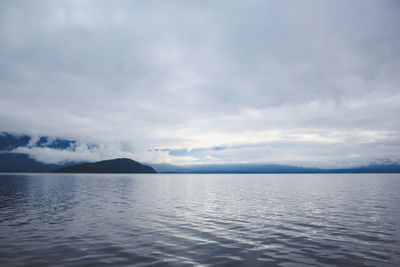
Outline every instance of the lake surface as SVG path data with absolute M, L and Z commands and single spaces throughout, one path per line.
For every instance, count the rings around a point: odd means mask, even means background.
M 183 266 L 188 265 L 213 266 L 400 266 L 400 174 L 394 174 L 152 174 L 0 174 L 0 266 L 91 265 Z

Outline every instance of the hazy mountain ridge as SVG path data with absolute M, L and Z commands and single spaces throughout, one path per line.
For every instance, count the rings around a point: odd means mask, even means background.
M 30 137 L 26 135 L 19 136 L 10 134 L 5 132 L 1 132 L 0 135 L 0 151 L 10 151 L 18 147 L 24 147 L 28 145 L 31 138 L 32 137 Z
M 238 164 L 216 165 L 202 165 L 180 166 L 165 164 L 150 164 L 151 166 L 146 165 L 155 171 L 161 173 L 400 173 L 400 164 L 394 163 L 388 164 L 373 164 L 365 166 L 351 168 L 331 169 L 310 168 L 275 164 Z M 52 172 L 58 169 L 70 166 L 76 166 L 76 164 L 92 164 L 94 163 L 72 162 L 56 164 L 48 164 L 37 161 L 31 158 L 27 154 L 15 153 L 4 153 L 0 153 L 0 172 L 21 172 L 25 173 L 32 172 L 37 172 L 41 173 Z
M 389 164 L 374 164 L 351 168 L 326 169 L 295 166 L 274 164 L 225 164 L 203 165 L 194 165 L 180 166 L 165 164 L 155 164 L 151 165 L 160 173 L 400 173 L 400 164 L 396 163 L 391 163 Z
M 4 151 L 11 152 L 15 149 L 19 147 L 44 147 L 62 150 L 65 149 L 73 149 L 77 142 L 73 140 L 62 139 L 58 138 L 53 138 L 46 136 L 41 136 L 36 138 L 26 135 L 19 135 L 11 134 L 7 132 L 0 132 L 0 151 Z
M 153 171 L 164 173 L 400 173 L 400 164 L 389 160 L 379 163 L 375 163 L 363 166 L 351 168 L 326 169 L 274 164 L 215 164 L 193 165 L 180 166 L 167 164 L 147 164 L 154 168 Z M 73 151 L 77 141 L 42 136 L 35 139 L 27 135 L 16 135 L 5 132 L 0 133 L 0 172 L 52 172 L 58 169 L 73 165 L 89 163 L 90 162 L 64 162 L 56 164 L 49 164 L 38 161 L 26 154 L 14 152 L 16 148 L 33 146 L 44 147 L 61 150 L 65 149 L 69 149 Z
M 66 166 L 70 164 L 74 164 L 74 162 L 55 164 L 51 164 L 43 163 L 31 158 L 27 154 L 15 153 L 0 153 L 0 172 L 8 172 L 13 173 L 17 172 L 28 173 L 45 173 L 50 172 L 58 168 Z

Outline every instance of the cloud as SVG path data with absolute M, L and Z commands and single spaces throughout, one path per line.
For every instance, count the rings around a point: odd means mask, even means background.
M 400 159 L 397 147 L 389 144 L 399 144 L 400 84 L 400 60 L 398 50 L 399 4 L 395 1 L 337 1 L 330 3 L 318 1 L 296 1 L 285 3 L 281 1 L 213 2 L 175 1 L 167 3 L 160 1 L 120 1 L 113 3 L 106 1 L 2 1 L 0 10 L 0 131 L 74 140 L 83 145 L 98 144 L 98 149 L 60 152 L 49 149 L 31 148 L 27 151 L 42 161 L 81 159 L 94 160 L 124 155 L 141 161 L 183 164 L 187 162 L 198 163 L 278 162 L 295 161 L 300 164 L 344 166 L 372 161 L 378 158 Z M 173 150 L 189 151 L 175 156 Z M 216 151 L 212 147 L 228 147 Z

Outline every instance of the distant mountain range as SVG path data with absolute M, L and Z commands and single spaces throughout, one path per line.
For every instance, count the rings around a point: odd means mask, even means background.
M 199 165 L 179 166 L 164 164 L 155 164 L 151 165 L 160 173 L 400 173 L 400 164 L 391 163 L 391 164 L 382 165 L 378 164 L 373 164 L 366 166 L 356 167 L 352 168 L 330 169 L 310 168 L 286 165 L 270 164 L 226 164 L 204 165 Z
M 65 166 L 61 164 L 48 164 L 37 161 L 31 158 L 27 154 L 13 153 L 0 153 L 0 172 L 6 173 L 8 172 L 13 173 L 17 172 L 26 173 L 41 173 L 50 172 L 56 169 Z
M 285 165 L 271 164 L 224 164 L 179 166 L 166 164 L 151 164 L 152 168 L 130 159 L 121 159 L 107 160 L 93 163 L 83 162 L 71 162 L 59 164 L 48 164 L 37 161 L 26 154 L 16 153 L 13 150 L 19 147 L 36 146 L 62 150 L 67 149 L 74 151 L 77 142 L 71 140 L 57 139 L 46 137 L 40 137 L 34 140 L 30 137 L 26 135 L 18 136 L 7 133 L 0 133 L 0 172 L 40 172 L 44 173 L 49 172 L 79 172 L 108 173 L 112 172 L 119 173 L 157 172 L 162 173 L 400 173 L 400 164 L 391 162 L 384 164 L 372 164 L 364 166 L 352 168 L 330 169 L 311 168 Z
M 46 136 L 42 136 L 35 139 L 27 135 L 15 135 L 1 131 L 0 136 L 0 152 L 9 152 L 19 147 L 26 147 L 31 146 L 44 147 L 56 149 L 73 149 L 76 144 L 76 142 L 72 140 L 61 139 L 57 138 L 51 138 Z
M 237 164 L 215 165 L 202 165 L 180 166 L 165 164 L 152 164 L 152 167 L 140 163 L 129 159 L 118 159 L 101 161 L 93 163 L 81 163 L 77 164 L 72 162 L 65 164 L 48 164 L 37 161 L 25 154 L 17 153 L 0 153 L 0 172 L 19 172 L 26 173 L 30 172 L 37 173 L 57 172 L 74 173 L 78 172 L 87 173 L 156 173 L 154 172 L 163 173 L 400 173 L 400 164 L 393 163 L 384 165 L 375 164 L 353 168 L 331 169 L 310 168 L 284 165 L 270 164 Z

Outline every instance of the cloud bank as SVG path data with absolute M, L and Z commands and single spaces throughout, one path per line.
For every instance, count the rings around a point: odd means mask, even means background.
M 25 152 L 44 162 L 73 159 L 94 160 L 123 156 L 150 163 L 194 164 L 241 163 L 276 163 L 323 167 L 345 167 L 363 164 L 381 159 L 400 160 L 400 54 L 398 50 L 400 39 L 398 32 L 400 5 L 397 1 L 368 1 L 293 1 L 289 2 L 275 1 L 117 1 L 1 1 L 0 6 L 0 131 L 74 140 L 83 145 L 81 150 L 60 152 L 50 148 L 24 148 Z M 96 149 L 86 149 L 88 144 L 97 144 Z

